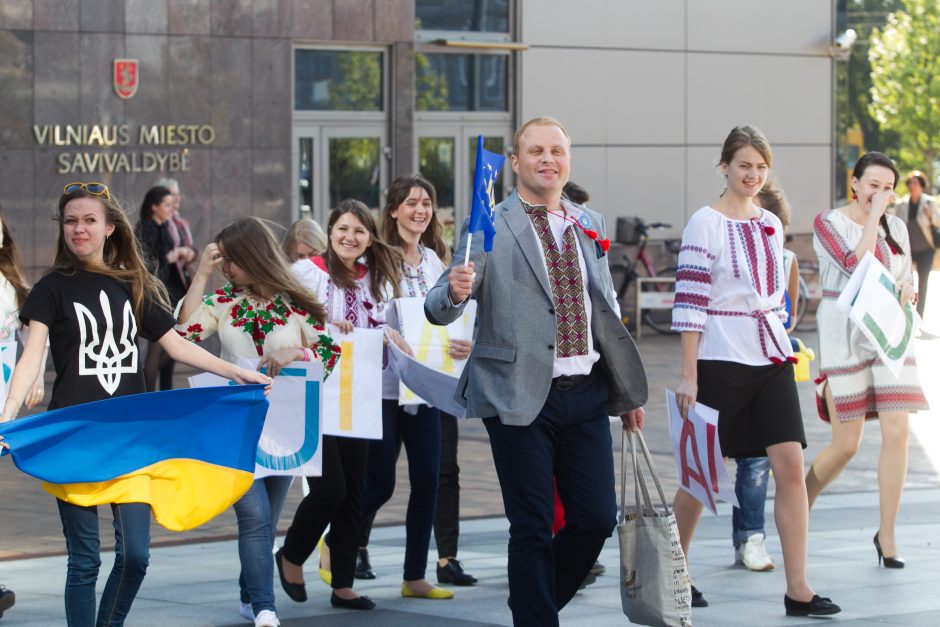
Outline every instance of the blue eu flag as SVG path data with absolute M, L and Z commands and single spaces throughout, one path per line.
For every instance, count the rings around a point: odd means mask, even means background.
M 494 236 L 496 232 L 494 224 L 494 209 L 495 205 L 494 192 L 495 181 L 505 160 L 504 156 L 492 153 L 483 148 L 483 136 L 479 134 L 478 139 L 471 211 L 469 225 L 469 233 L 484 232 L 484 251 L 489 253 L 492 249 Z

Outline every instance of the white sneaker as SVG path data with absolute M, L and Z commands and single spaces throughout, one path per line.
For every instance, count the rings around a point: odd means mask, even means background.
M 249 621 L 254 624 L 255 618 L 251 603 L 245 603 L 239 602 L 239 615 Z
M 275 613 L 270 610 L 262 610 L 255 618 L 255 627 L 279 627 L 280 623 Z
M 773 561 L 767 552 L 764 543 L 764 538 L 762 534 L 757 533 L 748 537 L 747 541 L 742 548 L 742 563 L 749 569 L 753 571 L 766 571 L 773 570 L 775 566 Z

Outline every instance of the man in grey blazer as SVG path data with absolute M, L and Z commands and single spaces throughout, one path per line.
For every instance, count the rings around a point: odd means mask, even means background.
M 641 429 L 648 392 L 644 369 L 635 345 L 621 321 L 602 240 L 605 230 L 602 215 L 561 198 L 570 168 L 570 135 L 557 120 L 535 117 L 516 131 L 511 162 L 518 181 L 517 190 L 495 208 L 496 235 L 492 251 L 485 254 L 481 235 L 474 238 L 469 265 L 463 266 L 469 222 L 465 222 L 451 266 L 427 295 L 425 310 L 430 322 L 445 325 L 458 318 L 471 295 L 478 302 L 478 329 L 473 349 L 458 385 L 457 400 L 467 407 L 467 416 L 482 417 L 489 435 L 510 528 L 508 569 L 511 607 L 515 626 L 558 626 L 558 611 L 573 597 L 617 523 L 609 415 L 622 416 L 624 428 Z M 553 474 L 566 514 L 566 526 L 553 539 Z

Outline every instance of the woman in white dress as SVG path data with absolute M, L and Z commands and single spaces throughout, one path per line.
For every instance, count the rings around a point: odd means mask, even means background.
M 866 418 L 878 418 L 882 436 L 878 473 L 880 501 L 880 525 L 874 539 L 878 560 L 888 568 L 903 568 L 905 562 L 898 555 L 894 529 L 908 465 L 908 446 L 909 412 L 928 409 L 913 355 L 906 358 L 900 378 L 896 378 L 879 358 L 874 346 L 837 306 L 836 300 L 863 256 L 869 252 L 889 270 L 899 288 L 899 299 L 902 304 L 910 303 L 915 296 L 912 280 L 912 264 L 908 234 L 903 222 L 885 211 L 896 199 L 894 189 L 899 177 L 895 163 L 883 153 L 869 152 L 857 161 L 852 177 L 853 203 L 820 213 L 814 221 L 814 246 L 820 261 L 819 275 L 824 296 L 817 313 L 820 343 L 820 385 L 818 391 L 832 428 L 833 440 L 815 459 L 806 477 L 810 508 L 825 487 L 839 475 L 858 450 Z

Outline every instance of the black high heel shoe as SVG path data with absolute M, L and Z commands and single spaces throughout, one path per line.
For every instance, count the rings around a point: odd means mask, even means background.
M 905 567 L 905 563 L 902 557 L 892 557 L 884 556 L 879 540 L 879 534 L 877 531 L 873 539 L 873 540 L 877 553 L 879 565 L 883 564 L 885 568 L 901 569 Z

